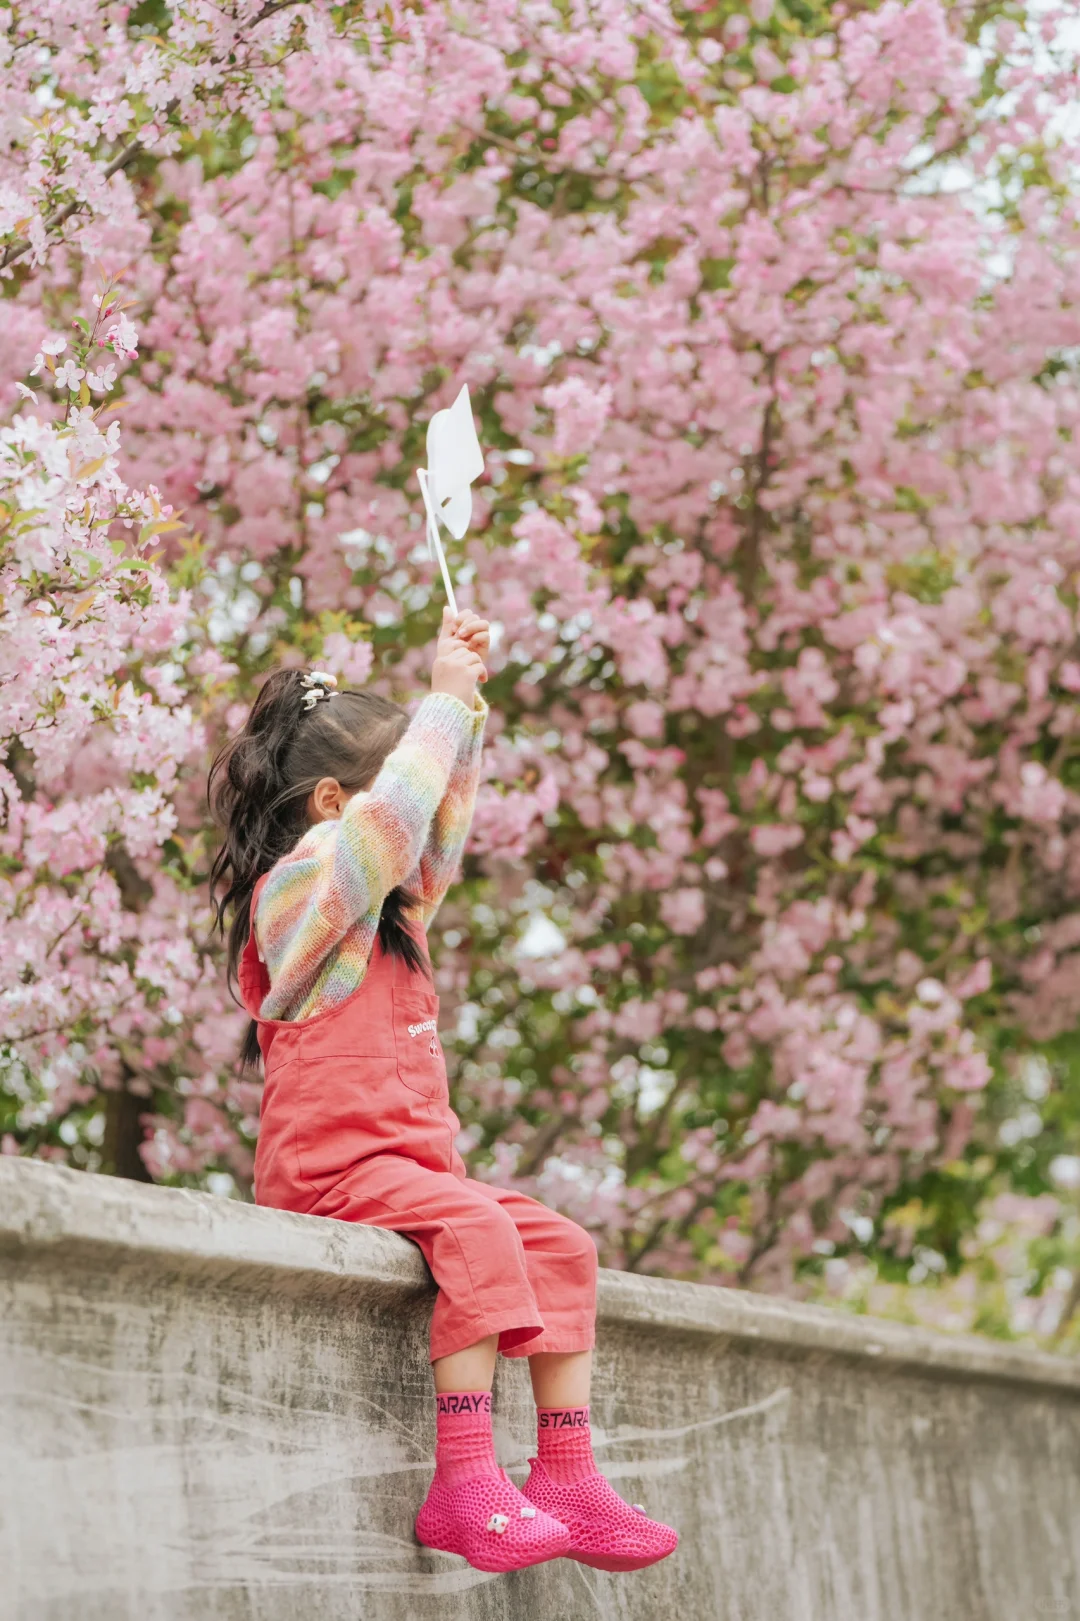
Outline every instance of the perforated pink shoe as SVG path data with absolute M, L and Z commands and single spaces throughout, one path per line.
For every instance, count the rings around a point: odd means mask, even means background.
M 486 1572 L 501 1573 L 525 1568 L 568 1554 L 571 1539 L 566 1527 L 530 1501 L 513 1484 L 501 1469 L 498 1474 L 482 1474 L 448 1486 L 436 1476 L 416 1519 L 416 1536 L 424 1546 L 463 1556 L 473 1567 Z
M 678 1533 L 671 1528 L 649 1518 L 642 1507 L 625 1503 L 606 1479 L 596 1472 L 572 1484 L 560 1484 L 552 1480 L 538 1459 L 532 1459 L 530 1475 L 522 1492 L 539 1510 L 559 1520 L 567 1527 L 571 1541 L 567 1556 L 589 1566 L 606 1571 L 626 1571 L 644 1568 L 669 1556 L 678 1545 Z

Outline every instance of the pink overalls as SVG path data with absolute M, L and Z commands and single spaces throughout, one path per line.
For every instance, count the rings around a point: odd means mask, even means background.
M 581 1227 L 521 1193 L 470 1180 L 453 1143 L 460 1124 L 450 1107 L 444 1059 L 437 1034 L 439 1002 L 430 980 L 376 945 L 359 989 L 338 1006 L 302 1021 L 257 1019 L 266 1076 L 255 1162 L 255 1198 L 260 1205 L 374 1225 L 403 1233 L 419 1245 L 439 1288 L 431 1325 L 430 1352 L 432 1361 L 496 1333 L 506 1355 L 589 1349 L 594 1342 L 597 1258 L 593 1241 Z M 255 1018 L 269 988 L 268 970 L 258 957 L 253 926 L 239 968 L 240 993 Z M 262 879 L 251 902 L 253 920 Z

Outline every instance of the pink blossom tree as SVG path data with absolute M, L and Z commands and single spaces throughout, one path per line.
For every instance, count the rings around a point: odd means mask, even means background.
M 47 335 L 31 369 L 37 386 L 19 385 L 28 402 L 0 434 L 0 630 L 0 736 L 3 740 L 0 918 L 5 947 L 0 973 L 3 1085 L 17 1108 L 19 1123 L 43 1153 L 64 1156 L 84 1132 L 115 1161 L 132 1122 L 116 1109 L 146 1050 L 162 1055 L 175 1045 L 175 1029 L 207 990 L 216 1003 L 213 966 L 198 960 L 186 922 L 193 921 L 192 894 L 170 877 L 161 859 L 178 825 L 174 797 L 180 766 L 202 757 L 202 733 L 186 695 L 183 663 L 191 611 L 189 592 L 171 594 L 153 548 L 180 526 L 153 490 L 131 491 L 118 470 L 120 428 L 110 400 L 118 358 L 135 359 L 138 334 L 114 288 L 95 297 L 95 320 L 76 323 L 73 337 Z
M 1076 1080 L 1066 1048 L 1080 1011 L 1080 829 L 1077 818 L 1077 345 L 1080 334 L 1072 69 L 1059 15 L 928 0 L 866 8 L 538 4 L 223 6 L 176 4 L 86 8 L 81 27 L 59 29 L 46 4 L 13 7 L 0 213 L 7 266 L 3 373 L 25 377 L 43 338 L 85 305 L 95 267 L 125 268 L 143 341 L 125 373 L 124 475 L 182 516 L 198 542 L 161 536 L 181 625 L 165 659 L 178 696 L 204 727 L 155 778 L 177 821 L 164 842 L 125 840 L 124 927 L 159 908 L 197 963 L 168 994 L 180 1024 L 101 1040 L 81 1072 L 86 1120 L 119 1062 L 147 1094 L 145 1159 L 156 1175 L 242 1174 L 258 1095 L 228 1067 L 232 1033 L 202 938 L 207 841 L 198 795 L 199 751 L 234 724 L 267 666 L 307 660 L 413 695 L 439 610 L 414 475 L 427 418 L 469 382 L 489 460 L 458 594 L 496 621 L 491 746 L 465 886 L 442 916 L 438 977 L 457 1013 L 458 1101 L 477 1172 L 533 1189 L 590 1224 L 608 1261 L 780 1288 L 849 1252 L 907 1261 L 913 1220 L 921 1248 L 955 1261 L 996 1178 L 1040 1194 L 1051 1157 L 1076 1153 Z M 60 1152 L 73 1098 L 31 1111 L 14 1093 L 11 1140 Z M 1008 1143 L 999 1130 L 1023 1105 L 1024 1057 L 1041 1051 L 1051 1063 L 1038 1132 Z M 28 863 L 51 902 L 65 875 Z M 81 1123 L 70 1149 L 95 1163 Z M 55 814 L 88 792 L 76 778 Z

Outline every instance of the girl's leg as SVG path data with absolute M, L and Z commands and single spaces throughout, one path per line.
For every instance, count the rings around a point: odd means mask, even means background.
M 436 1468 L 438 1478 L 450 1487 L 478 1475 L 497 1476 L 499 1472 L 493 1445 L 490 1395 L 499 1336 L 493 1335 L 461 1350 L 433 1361 L 437 1414 Z
M 642 1506 L 626 1504 L 599 1471 L 592 1451 L 589 1407 L 592 1333 L 595 1310 L 596 1250 L 587 1234 L 572 1222 L 512 1191 L 490 1190 L 514 1220 L 523 1243 L 532 1287 L 547 1326 L 539 1340 L 507 1348 L 508 1356 L 528 1356 L 537 1411 L 537 1455 L 523 1493 L 536 1507 L 566 1525 L 570 1538 L 569 1557 L 603 1570 L 639 1570 L 671 1555 L 678 1543 L 677 1532 L 648 1516 Z
M 499 1335 L 493 1334 L 464 1349 L 435 1359 L 432 1364 L 436 1392 L 491 1392 Z
M 498 1467 L 493 1446 L 490 1387 L 498 1338 L 497 1334 L 464 1349 L 435 1360 L 437 1428 L 435 1477 L 415 1522 L 419 1541 L 430 1548 L 463 1555 L 473 1566 L 493 1573 L 525 1568 L 569 1552 L 570 1537 L 564 1525 L 525 1498 Z
M 492 1335 L 466 1348 L 438 1359 L 433 1363 L 437 1411 L 436 1480 L 451 1488 L 477 1476 L 498 1477 L 499 1472 L 494 1450 L 491 1413 L 491 1391 L 498 1336 Z
M 577 1352 L 541 1352 L 529 1357 L 530 1371 L 537 1410 L 537 1450 L 539 1463 L 551 1480 L 568 1487 L 597 1474 L 597 1466 L 592 1452 L 589 1419 L 589 1405 L 592 1351 Z
M 590 1394 L 592 1350 L 571 1352 L 538 1352 L 528 1357 L 534 1398 L 538 1409 L 569 1409 L 587 1406 Z
M 673 1529 L 648 1517 L 642 1506 L 625 1504 L 599 1471 L 592 1451 L 588 1404 L 591 1352 L 546 1353 L 530 1356 L 530 1368 L 537 1405 L 537 1454 L 523 1492 L 533 1504 L 566 1525 L 571 1537 L 570 1557 L 601 1570 L 635 1570 L 654 1564 L 673 1552 L 679 1540 Z

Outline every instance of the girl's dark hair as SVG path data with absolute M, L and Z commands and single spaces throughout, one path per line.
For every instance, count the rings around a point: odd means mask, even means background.
M 229 984 L 231 990 L 249 934 L 251 898 L 258 879 L 293 848 L 307 830 L 306 800 L 321 779 L 332 776 L 347 790 L 367 788 L 407 727 L 408 716 L 402 707 L 372 692 L 345 690 L 304 709 L 303 671 L 284 669 L 272 672 L 260 690 L 242 732 L 222 746 L 210 769 L 207 792 L 209 806 L 225 837 L 209 873 L 215 926 L 226 936 L 226 913 L 231 906 L 234 915 L 227 931 Z M 377 933 L 383 950 L 404 960 L 411 971 L 427 970 L 420 946 L 406 924 L 404 915 L 418 903 L 398 885 L 384 899 Z M 257 1021 L 251 1020 L 241 1050 L 241 1064 L 254 1067 L 260 1056 Z

